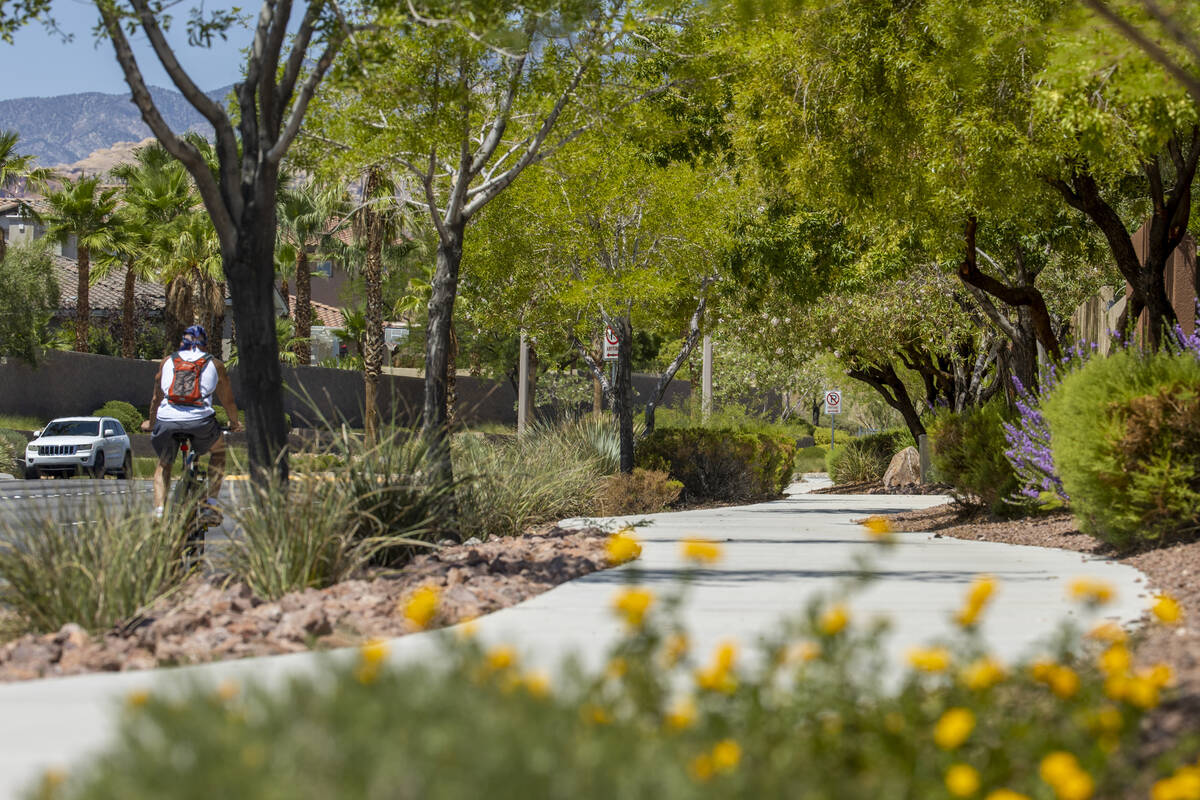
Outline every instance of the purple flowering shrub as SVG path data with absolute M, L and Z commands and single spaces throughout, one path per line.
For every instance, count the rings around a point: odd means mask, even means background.
M 1012 378 L 1016 393 L 1015 407 L 1019 416 L 1015 423 L 1003 423 L 1007 448 L 1003 453 L 1012 466 L 1021 486 L 1013 500 L 1019 502 L 1049 505 L 1068 504 L 1069 498 L 1055 469 L 1052 455 L 1050 428 L 1041 411 L 1041 401 L 1061 383 L 1064 376 L 1079 368 L 1098 351 L 1097 344 L 1086 343 L 1068 348 L 1059 362 L 1044 365 L 1039 377 L 1040 389 L 1026 388 L 1016 376 Z

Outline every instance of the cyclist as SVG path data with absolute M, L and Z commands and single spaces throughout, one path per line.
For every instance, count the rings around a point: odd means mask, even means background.
M 172 468 L 179 445 L 174 436 L 178 433 L 190 434 L 196 455 L 210 453 L 209 472 L 209 495 L 205 504 L 211 506 L 219 491 L 225 464 L 225 442 L 213 408 L 214 394 L 227 413 L 232 431 L 240 429 L 238 412 L 230 382 L 224 364 L 207 352 L 207 333 L 201 325 L 186 328 L 178 351 L 164 358 L 156 374 L 148 419 L 141 424 L 142 431 L 152 431 L 151 441 L 158 458 L 153 479 L 156 516 L 162 515 L 168 493 Z

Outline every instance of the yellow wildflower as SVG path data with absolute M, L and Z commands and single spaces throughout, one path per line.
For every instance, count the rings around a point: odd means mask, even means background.
M 845 604 L 838 604 L 823 612 L 818 621 L 819 630 L 826 636 L 834 636 L 844 630 L 849 621 L 849 612 Z
M 1164 688 L 1171 683 L 1173 676 L 1170 666 L 1164 663 L 1159 663 L 1141 674 L 1149 681 L 1160 688 Z
M 979 791 L 981 783 L 979 773 L 971 766 L 962 763 L 950 766 L 945 775 L 945 786 L 951 795 L 962 798 L 970 797 Z
M 715 773 L 715 769 L 712 758 L 708 753 L 703 753 L 695 757 L 690 763 L 689 770 L 695 779 L 701 782 L 705 782 L 711 779 Z
M 737 687 L 736 677 L 732 671 L 737 654 L 736 647 L 732 642 L 726 642 L 719 646 L 715 652 L 713 662 L 710 666 L 697 670 L 695 676 L 697 685 L 702 689 L 727 693 L 732 693 Z
M 985 798 L 985 800 L 1030 800 L 1029 796 L 1004 788 L 991 791 Z
M 962 683 L 968 688 L 974 691 L 982 691 L 1002 681 L 1006 676 L 1006 671 L 1000 663 L 991 657 L 982 657 L 973 662 L 964 669 L 961 674 Z
M 598 705 L 590 704 L 585 704 L 581 707 L 580 712 L 586 722 L 599 725 L 606 725 L 611 723 L 612 719 L 606 710 Z
M 1102 653 L 1099 660 L 1099 666 L 1102 672 L 1109 676 L 1127 673 L 1132 662 L 1131 656 L 1124 644 L 1113 644 Z
M 235 681 L 226 679 L 217 686 L 215 693 L 216 697 L 220 700 L 226 702 L 233 699 L 239 692 L 239 686 Z
M 1089 638 L 1104 642 L 1111 644 L 1124 644 L 1127 639 L 1127 635 L 1123 629 L 1117 624 L 1111 621 L 1107 621 L 1098 625 L 1087 634 Z
M 952 750 L 957 748 L 969 737 L 975 726 L 975 716 L 970 710 L 960 707 L 955 707 L 946 711 L 936 723 L 933 734 L 935 743 L 944 750 Z
M 1082 770 L 1074 756 L 1066 751 L 1055 751 L 1043 758 L 1039 766 L 1039 775 L 1053 789 L 1058 800 L 1088 800 L 1094 791 L 1094 783 L 1089 774 Z
M 464 640 L 469 640 L 475 637 L 478 633 L 478 624 L 474 616 L 461 622 L 457 627 L 457 632 L 459 637 Z
M 951 665 L 951 657 L 949 651 L 943 647 L 934 647 L 930 648 L 913 648 L 908 651 L 908 663 L 918 671 L 933 673 L 945 671 Z
M 440 589 L 432 585 L 427 585 L 419 588 L 410 596 L 403 608 L 403 615 L 414 627 L 420 630 L 427 628 L 436 615 L 439 607 Z
M 150 696 L 149 691 L 142 689 L 130 691 L 125 700 L 130 708 L 140 708 L 144 706 L 148 703 Z
M 377 679 L 380 667 L 389 652 L 389 646 L 384 639 L 372 638 L 362 645 L 359 651 L 360 661 L 354 672 L 355 679 L 365 685 L 373 683 Z
M 683 730 L 692 726 L 697 718 L 697 709 L 694 701 L 689 698 L 675 703 L 664 719 L 667 727 L 673 730 Z
M 975 625 L 995 590 L 997 581 L 991 576 L 980 576 L 970 585 L 963 607 L 956 613 L 955 620 L 963 627 L 971 627 Z
M 675 633 L 668 636 L 664 644 L 663 653 L 663 659 L 668 667 L 672 667 L 681 661 L 688 651 L 690 646 L 688 638 L 685 634 L 679 633 Z
M 719 772 L 725 772 L 730 771 L 736 767 L 740 761 L 742 752 L 740 747 L 734 740 L 726 738 L 716 743 L 712 750 L 711 756 L 714 769 Z
M 1169 625 L 1177 624 L 1181 620 L 1183 613 L 1181 606 L 1176 599 L 1166 594 L 1161 594 L 1156 597 L 1156 601 L 1151 610 L 1155 618 L 1161 623 Z
M 683 539 L 682 546 L 683 556 L 686 560 L 702 564 L 708 564 L 717 562 L 723 557 L 722 545 L 714 541 L 700 538 Z
M 610 565 L 615 566 L 626 563 L 639 557 L 642 551 L 641 545 L 632 535 L 632 528 L 625 528 L 610 536 L 606 543 L 606 548 Z
M 1111 583 L 1087 577 L 1074 579 L 1068 586 L 1068 592 L 1072 598 L 1090 605 L 1103 605 L 1113 600 L 1115 596 L 1115 589 Z
M 517 656 L 515 650 L 509 646 L 499 646 L 489 651 L 486 656 L 485 662 L 488 669 L 494 672 L 498 672 L 506 670 L 514 666 L 517 660 Z
M 893 530 L 891 523 L 884 517 L 876 515 L 867 518 L 861 523 L 871 538 L 880 541 L 890 541 Z
M 1107 733 L 1116 733 L 1120 731 L 1124 724 L 1124 718 L 1122 713 L 1116 706 L 1110 705 L 1106 705 L 1096 712 L 1095 719 L 1096 726 L 1101 730 Z
M 1140 709 L 1147 710 L 1157 707 L 1159 703 L 1159 687 L 1152 681 L 1146 677 L 1138 676 L 1129 680 L 1125 692 L 1125 698 L 1128 703 Z
M 65 770 L 60 768 L 47 768 L 42 776 L 42 796 L 49 796 L 57 790 L 67 779 L 67 774 Z
M 821 656 L 822 650 L 820 645 L 812 641 L 806 640 L 791 645 L 787 650 L 787 654 L 786 659 L 788 663 L 807 663 L 815 660 Z
M 1151 800 L 1200 800 L 1200 768 L 1192 767 L 1182 767 L 1174 775 L 1156 782 L 1153 786 L 1151 792 Z
M 523 684 L 528 693 L 534 697 L 543 698 L 549 696 L 551 684 L 549 675 L 544 671 L 538 670 L 527 673 L 524 678 Z
M 1066 699 L 1075 695 L 1079 688 L 1080 681 L 1076 672 L 1067 666 L 1058 666 L 1051 674 L 1047 683 L 1054 694 L 1061 698 Z
M 646 589 L 638 587 L 633 587 L 622 590 L 613 601 L 613 606 L 619 616 L 623 617 L 627 625 L 632 628 L 639 628 L 643 625 L 646 612 L 653 602 L 654 596 L 652 592 Z
M 1110 675 L 1106 679 L 1104 685 L 1104 691 L 1106 696 L 1112 700 L 1125 700 L 1128 694 L 1131 678 L 1124 673 Z

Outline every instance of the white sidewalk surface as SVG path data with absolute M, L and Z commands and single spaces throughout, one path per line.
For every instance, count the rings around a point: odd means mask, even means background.
M 933 537 L 927 533 L 896 533 L 897 544 L 886 550 L 873 543 L 854 521 L 868 515 L 924 508 L 946 502 L 942 496 L 808 495 L 797 485 L 787 499 L 755 505 L 654 515 L 637 531 L 644 548 L 642 557 L 631 565 L 586 576 L 476 622 L 480 637 L 515 644 L 529 662 L 550 667 L 572 652 L 598 665 L 621 627 L 609 608 L 614 594 L 634 568 L 648 588 L 664 590 L 676 585 L 684 569 L 679 540 L 694 535 L 724 542 L 724 559 L 698 573 L 689 590 L 684 616 L 697 652 L 702 656 L 722 641 L 735 640 L 749 653 L 760 634 L 773 630 L 781 618 L 798 613 L 812 596 L 833 591 L 853 569 L 855 555 L 873 556 L 877 579 L 849 600 L 854 622 L 885 614 L 895 624 L 887 645 L 894 665 L 901 665 L 906 649 L 951 631 L 950 616 L 960 605 L 967 585 L 979 574 L 993 574 L 1001 584 L 981 629 L 997 654 L 1008 660 L 1027 653 L 1078 609 L 1065 594 L 1067 580 L 1084 575 L 1106 579 L 1117 588 L 1117 600 L 1104 613 L 1125 624 L 1138 618 L 1149 603 L 1141 574 L 1134 568 L 1063 551 Z M 0 798 L 10 798 L 48 767 L 72 768 L 81 757 L 110 741 L 119 703 L 135 688 L 167 693 L 193 681 L 252 680 L 278 685 L 290 674 L 315 669 L 321 657 L 308 653 L 173 669 L 91 675 L 0 685 Z M 436 651 L 434 635 L 421 633 L 394 640 L 390 657 L 395 661 L 425 658 Z M 354 658 L 353 649 L 331 657 Z

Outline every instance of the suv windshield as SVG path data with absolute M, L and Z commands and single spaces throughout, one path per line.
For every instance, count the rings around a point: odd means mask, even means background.
M 52 422 L 42 431 L 42 437 L 53 436 L 98 436 L 98 421 L 81 421 L 61 420 Z

